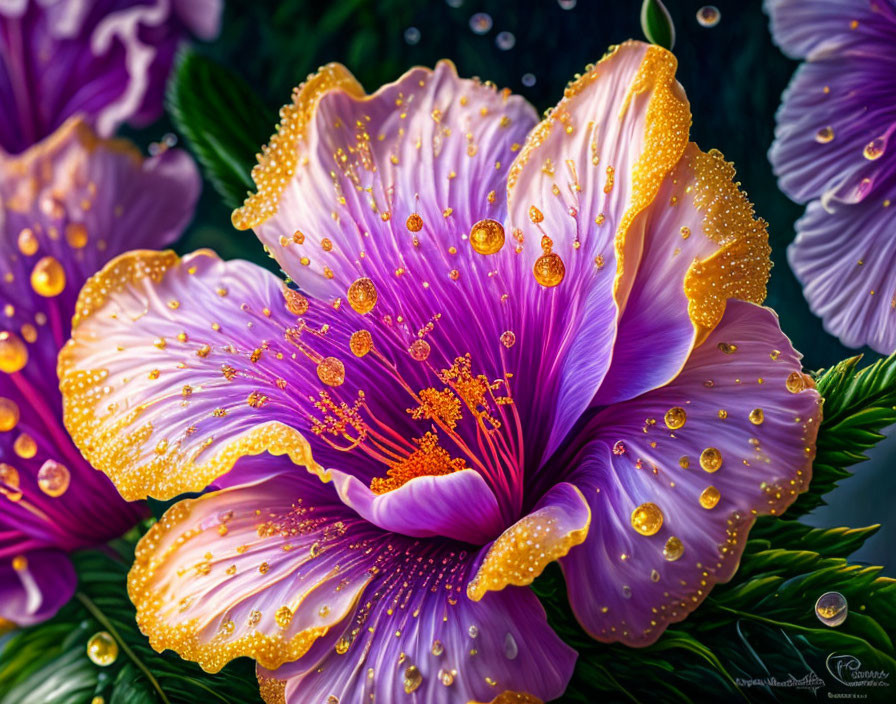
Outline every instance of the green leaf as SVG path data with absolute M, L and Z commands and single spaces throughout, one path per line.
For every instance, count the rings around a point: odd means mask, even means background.
M 238 660 L 214 675 L 203 672 L 196 664 L 184 660 L 170 651 L 156 653 L 137 627 L 134 608 L 127 596 L 127 573 L 134 553 L 125 550 L 122 561 L 107 553 L 87 552 L 73 556 L 80 581 L 76 596 L 50 621 L 17 632 L 8 641 L 0 654 L 0 704 L 83 704 L 100 695 L 110 704 L 243 704 L 261 701 L 252 663 L 247 659 Z M 86 648 L 88 638 L 100 631 L 108 631 L 119 645 L 119 657 L 108 667 L 99 667 L 88 658 Z
M 857 368 L 862 356 L 846 359 L 829 369 L 819 372 L 816 379 L 817 387 L 824 398 L 823 419 L 818 434 L 816 459 L 813 465 L 813 477 L 808 491 L 801 495 L 786 513 L 786 518 L 796 518 L 826 503 L 823 497 L 843 479 L 852 474 L 847 468 L 867 459 L 865 452 L 885 437 L 878 431 L 896 422 L 896 354 L 861 369 Z
M 173 121 L 204 168 L 205 175 L 213 184 L 228 208 L 237 208 L 254 187 L 250 174 L 255 162 L 255 156 L 269 139 L 277 120 L 276 112 L 264 105 L 247 82 L 232 71 L 187 49 L 180 55 L 168 89 L 167 102 Z
M 675 31 L 671 16 L 661 0 L 643 0 L 640 17 L 642 30 L 648 41 L 669 50 L 673 49 L 675 42 Z

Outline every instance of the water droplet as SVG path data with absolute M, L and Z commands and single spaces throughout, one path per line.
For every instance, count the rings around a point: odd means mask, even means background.
M 704 449 L 700 456 L 700 465 L 703 470 L 710 473 L 716 472 L 721 468 L 723 461 L 721 453 L 717 448 L 709 447 Z
M 650 536 L 656 534 L 660 529 L 663 523 L 663 514 L 657 505 L 650 502 L 646 502 L 635 508 L 630 517 L 631 524 L 635 531 L 644 536 Z
M 308 300 L 298 292 L 288 288 L 284 288 L 283 293 L 287 309 L 291 313 L 298 316 L 303 315 L 307 312 L 309 305 Z
M 671 536 L 666 542 L 663 549 L 663 556 L 668 561 L 673 562 L 679 559 L 684 554 L 684 546 L 681 540 L 675 536 Z
M 490 31 L 493 25 L 492 17 L 489 14 L 480 12 L 475 14 L 470 18 L 469 25 L 471 29 L 475 34 L 482 35 Z
M 505 242 L 505 232 L 503 226 L 495 220 L 487 219 L 479 221 L 472 226 L 469 237 L 472 248 L 478 253 L 484 255 L 489 255 L 494 254 L 501 250 Z
M 715 486 L 707 486 L 701 493 L 699 497 L 699 504 L 705 509 L 712 509 L 717 505 L 721 497 L 720 491 Z
M 835 132 L 831 126 L 826 126 L 821 128 L 816 132 L 815 137 L 815 141 L 821 144 L 825 144 L 831 142 L 835 136 Z
M 577 0 L 558 0 L 558 3 L 561 8 L 568 11 L 574 9 L 577 4 Z
M 61 264 L 55 257 L 45 256 L 36 263 L 31 274 L 31 284 L 34 291 L 44 297 L 55 297 L 64 290 L 66 282 L 65 272 Z
M 885 140 L 881 138 L 876 138 L 870 142 L 864 147 L 863 156 L 868 160 L 873 161 L 879 159 L 884 154 L 885 148 Z
M 26 346 L 16 334 L 8 331 L 0 332 L 0 371 L 11 373 L 19 372 L 26 364 L 28 360 L 28 354 Z
M 409 694 L 417 690 L 422 683 L 423 679 L 422 673 L 419 670 L 415 665 L 410 665 L 405 669 L 403 683 L 404 691 Z
M 20 477 L 18 471 L 9 464 L 0 462 L 0 494 L 5 496 L 14 501 L 19 501 L 22 497 L 22 492 L 18 490 L 20 487 Z
M 288 627 L 293 617 L 293 612 L 289 606 L 283 605 L 276 610 L 275 615 L 275 620 L 278 626 L 284 629 Z
M 541 223 L 544 219 L 543 213 L 535 206 L 533 204 L 529 209 L 528 214 L 530 221 L 535 224 Z
M 508 330 L 503 332 L 500 337 L 501 343 L 507 348 L 511 348 L 515 344 L 516 338 L 515 334 L 511 331 Z
M 479 634 L 479 630 L 477 626 L 475 625 L 470 625 L 468 629 L 469 636 L 472 638 L 476 638 Z
M 717 345 L 719 350 L 725 354 L 734 354 L 738 349 L 736 344 L 721 342 Z
M 19 421 L 20 413 L 18 406 L 13 400 L 4 397 L 0 397 L 0 432 L 7 432 L 15 428 Z
M 29 228 L 25 228 L 20 231 L 17 242 L 19 250 L 23 255 L 28 256 L 34 255 L 39 250 L 39 241 L 32 230 Z
M 336 387 L 342 385 L 345 380 L 345 371 L 343 363 L 337 357 L 326 357 L 317 365 L 317 373 L 320 380 L 326 385 Z
M 496 37 L 496 44 L 499 49 L 505 51 L 512 49 L 515 45 L 516 39 L 514 34 L 508 31 L 501 31 Z
M 433 655 L 438 656 L 442 655 L 444 651 L 444 647 L 441 641 L 435 639 L 432 645 L 431 651 Z
M 632 595 L 632 591 L 630 586 L 628 585 L 623 585 L 622 588 L 622 594 L 625 599 L 630 599 Z
M 531 87 L 535 85 L 537 80 L 535 75 L 531 73 L 525 73 L 521 78 L 521 82 L 523 86 L 527 87 Z
M 799 372 L 793 371 L 795 372 L 790 373 L 786 380 L 785 384 L 788 391 L 792 393 L 798 393 L 805 389 L 806 386 L 804 376 Z
M 679 429 L 685 425 L 687 418 L 685 410 L 680 407 L 672 407 L 665 414 L 664 420 L 668 428 L 672 430 L 676 430 Z
M 412 46 L 418 44 L 421 38 L 421 33 L 419 29 L 413 26 L 407 28 L 404 33 L 404 39 L 406 43 Z
M 350 338 L 349 346 L 353 354 L 358 357 L 364 357 L 373 347 L 372 334 L 366 330 L 360 330 L 353 333 Z
M 443 668 L 439 670 L 438 675 L 439 681 L 445 686 L 450 686 L 454 683 L 455 677 L 455 671 L 449 670 Z
M 719 22 L 721 18 L 721 13 L 717 7 L 711 5 L 707 5 L 700 8 L 697 12 L 696 17 L 699 24 L 704 27 L 710 28 L 716 26 Z
M 761 408 L 757 408 L 750 411 L 749 415 L 749 419 L 752 424 L 757 425 L 761 425 L 764 420 L 764 413 Z
M 88 243 L 88 232 L 86 226 L 80 223 L 69 223 L 65 229 L 65 234 L 66 240 L 70 247 L 77 249 L 83 248 Z
M 90 660 L 99 666 L 104 667 L 108 666 L 114 663 L 117 658 L 119 649 L 117 643 L 111 635 L 105 631 L 100 631 L 91 636 L 87 643 L 87 653 Z
M 349 287 L 347 294 L 347 298 L 350 305 L 355 311 L 361 314 L 369 313 L 373 309 L 376 304 L 378 296 L 377 290 L 372 280 L 366 277 L 362 277 L 354 281 Z
M 351 645 L 351 641 L 342 636 L 337 642 L 335 646 L 336 652 L 341 655 L 346 653 Z
M 533 271 L 536 281 L 541 285 L 547 287 L 554 287 L 561 283 L 565 275 L 565 266 L 560 256 L 555 253 L 547 253 L 539 257 L 536 261 L 533 267 Z
M 37 452 L 37 445 L 33 437 L 26 433 L 21 433 L 16 439 L 12 446 L 14 451 L 20 458 L 29 459 L 34 457 Z
M 419 362 L 425 361 L 429 356 L 431 349 L 429 343 L 422 339 L 416 339 L 409 345 L 408 352 L 412 359 Z
M 454 8 L 458 8 L 462 6 L 463 4 L 463 0 L 446 0 L 446 4 L 450 7 Z
M 848 605 L 847 600 L 841 593 L 834 591 L 823 593 L 815 603 L 815 613 L 819 620 L 825 625 L 831 627 L 835 627 L 840 625 L 846 620 L 848 613 Z
M 69 470 L 63 465 L 51 459 L 47 459 L 38 472 L 37 477 L 39 486 L 42 491 L 49 496 L 54 497 L 58 497 L 64 494 L 67 490 L 69 486 L 71 477 Z
M 659 582 L 660 578 L 660 574 L 657 570 L 653 569 L 650 574 L 650 578 L 654 583 Z
M 504 647 L 504 653 L 506 658 L 513 661 L 518 656 L 519 650 L 518 645 L 513 635 L 509 632 L 505 634 Z

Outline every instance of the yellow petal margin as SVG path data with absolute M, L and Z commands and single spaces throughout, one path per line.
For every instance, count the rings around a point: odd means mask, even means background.
M 293 90 L 293 103 L 280 109 L 280 121 L 268 145 L 265 145 L 251 174 L 257 189 L 256 193 L 249 195 L 243 205 L 232 213 L 232 223 L 238 230 L 246 230 L 261 224 L 276 213 L 283 192 L 295 173 L 300 157 L 299 145 L 313 117 L 316 105 L 323 95 L 333 90 L 342 90 L 355 97 L 363 97 L 365 93 L 362 87 L 348 70 L 339 63 L 331 63 L 319 69 L 317 73 L 310 75 L 302 85 Z
M 63 400 L 63 418 L 66 428 L 86 459 L 96 468 L 107 474 L 125 499 L 134 500 L 148 498 L 170 499 L 185 492 L 202 491 L 216 478 L 228 472 L 240 457 L 267 453 L 290 456 L 292 461 L 317 473 L 326 481 L 326 472 L 313 461 L 309 445 L 302 435 L 292 427 L 275 421 L 260 424 L 245 432 L 235 436 L 207 461 L 197 464 L 181 453 L 171 450 L 140 466 L 135 462 L 152 434 L 152 424 L 139 422 L 143 406 L 116 417 L 112 411 L 101 412 L 101 401 L 107 375 L 106 369 L 81 369 L 78 329 L 93 316 L 101 315 L 109 299 L 137 281 L 147 278 L 159 283 L 167 271 L 182 262 L 173 251 L 136 250 L 113 259 L 99 272 L 89 279 L 80 292 L 73 321 L 72 337 L 59 353 L 57 368 Z M 192 256 L 217 256 L 210 252 L 201 251 Z
M 491 545 L 476 573 L 467 585 L 467 596 L 474 601 L 480 601 L 488 591 L 501 591 L 507 585 L 527 586 L 537 578 L 548 564 L 564 556 L 575 546 L 584 542 L 588 535 L 591 519 L 590 508 L 580 490 L 572 486 L 582 503 L 582 508 L 587 509 L 587 518 L 580 527 L 569 530 L 559 530 L 562 519 L 551 505 L 535 510 L 504 531 Z

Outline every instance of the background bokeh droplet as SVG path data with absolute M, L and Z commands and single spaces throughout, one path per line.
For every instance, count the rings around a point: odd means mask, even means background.
M 91 661 L 102 667 L 108 666 L 115 662 L 118 656 L 119 647 L 117 643 L 109 633 L 105 631 L 100 631 L 91 636 L 87 643 L 87 654 Z
M 571 10 L 575 8 L 577 4 L 577 0 L 558 0 L 558 3 L 561 8 L 565 10 Z
M 421 34 L 419 29 L 415 27 L 408 27 L 404 33 L 404 39 L 406 43 L 412 46 L 418 44 L 421 38 Z
M 815 603 L 815 613 L 819 620 L 825 625 L 831 627 L 836 627 L 842 624 L 846 620 L 848 613 L 848 606 L 847 599 L 839 592 L 832 591 L 822 594 Z
M 531 87 L 535 85 L 536 81 L 536 76 L 531 73 L 525 73 L 521 78 L 521 82 L 523 86 L 527 87 Z
M 474 33 L 482 35 L 488 33 L 491 29 L 493 25 L 492 17 L 486 13 L 475 13 L 470 19 L 469 26 Z
M 496 44 L 499 49 L 504 51 L 512 49 L 516 43 L 516 39 L 513 33 L 506 31 L 501 31 L 496 37 Z
M 707 5 L 700 8 L 697 12 L 697 20 L 700 25 L 707 28 L 716 26 L 719 22 L 721 18 L 721 13 L 718 8 L 712 5 Z

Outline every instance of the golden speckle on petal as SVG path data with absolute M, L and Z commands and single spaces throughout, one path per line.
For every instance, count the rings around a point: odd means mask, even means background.
M 416 339 L 409 345 L 408 352 L 415 361 L 421 362 L 426 360 L 429 356 L 431 347 L 424 339 Z
M 417 213 L 413 213 L 409 215 L 406 221 L 406 226 L 409 231 L 415 233 L 421 231 L 423 227 L 423 220 L 421 216 Z
M 351 334 L 349 345 L 353 354 L 358 357 L 362 357 L 369 353 L 373 347 L 373 342 L 371 333 L 366 330 L 359 330 Z
M 516 335 L 511 331 L 508 330 L 503 332 L 500 336 L 500 340 L 503 345 L 509 349 L 515 344 L 516 340 Z
M 543 286 L 548 287 L 554 287 L 560 284 L 565 276 L 565 266 L 560 256 L 555 253 L 546 253 L 539 257 L 536 261 L 533 267 L 533 273 L 537 282 Z

